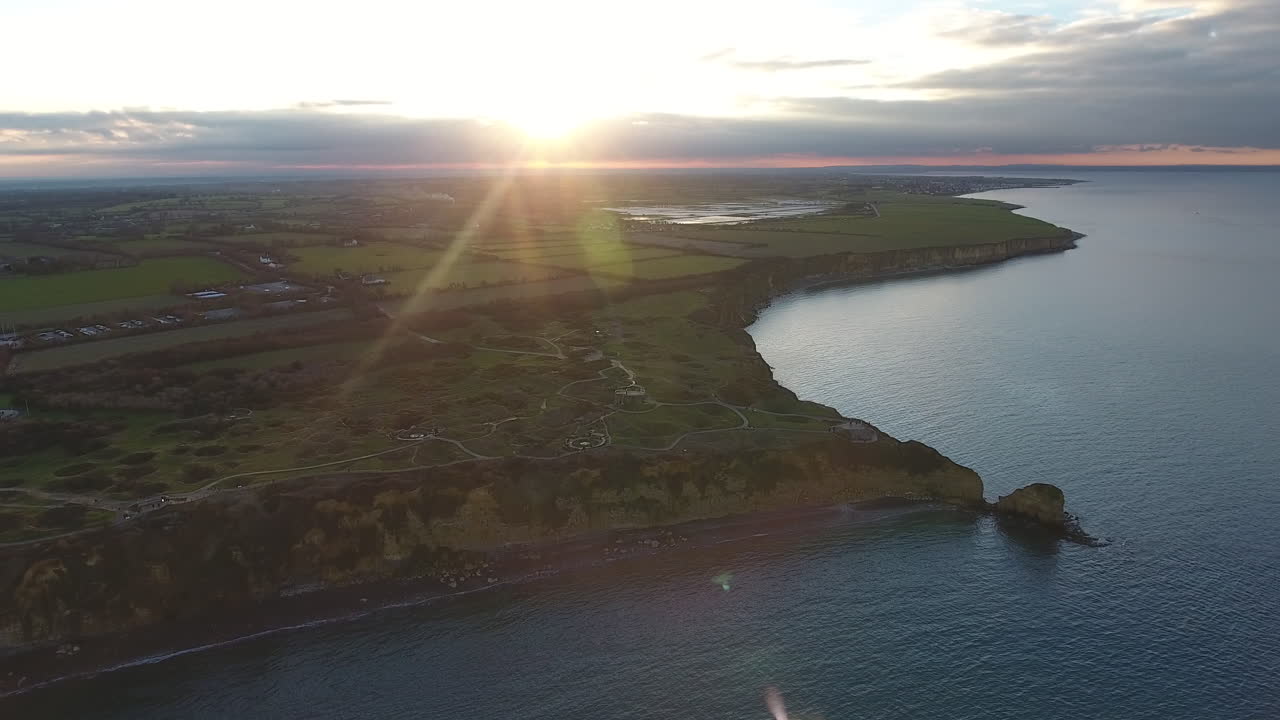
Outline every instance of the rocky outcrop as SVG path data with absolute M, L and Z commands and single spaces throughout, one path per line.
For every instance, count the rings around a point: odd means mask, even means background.
M 1000 497 L 995 504 L 995 512 L 1006 516 L 1026 519 L 1051 528 L 1065 529 L 1069 517 L 1065 511 L 1065 498 L 1062 490 L 1053 485 L 1044 483 L 1035 483 L 1013 491 L 1008 495 Z

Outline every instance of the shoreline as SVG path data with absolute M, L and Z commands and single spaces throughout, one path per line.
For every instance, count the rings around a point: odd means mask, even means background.
M 337 587 L 322 587 L 279 597 L 258 606 L 252 618 L 233 610 L 223 617 L 90 638 L 81 641 L 0 655 L 0 706 L 60 684 L 305 629 L 358 621 L 384 611 L 441 603 L 479 593 L 523 585 L 566 574 L 660 554 L 685 552 L 787 532 L 812 533 L 853 523 L 874 523 L 918 512 L 950 512 L 967 522 L 977 522 L 988 514 L 982 510 L 943 503 L 897 498 L 881 498 L 846 504 L 799 507 L 681 523 L 667 526 L 593 532 L 560 541 L 518 544 L 503 548 L 491 571 L 456 588 L 426 577 L 370 582 Z M 1049 538 L 1057 536 L 1045 528 L 1031 528 Z M 59 652 L 68 645 L 80 648 L 70 655 Z
M 788 292 L 805 291 L 890 281 L 903 278 L 924 277 L 974 271 L 990 268 L 1020 259 L 1065 252 L 1077 248 L 1076 241 L 1087 236 L 1074 232 L 1069 244 L 1059 248 L 1026 252 L 993 262 L 977 264 L 961 264 L 883 273 L 872 276 L 837 279 L 816 279 L 798 283 L 770 300 L 770 302 Z
M 385 580 L 339 586 L 315 586 L 293 593 L 285 592 L 254 607 L 251 617 L 241 608 L 211 621 L 179 621 L 178 627 L 161 623 L 142 629 L 86 638 L 79 641 L 16 649 L 0 654 L 0 701 L 64 681 L 142 665 L 277 633 L 360 618 L 382 610 L 425 604 L 489 589 L 523 583 L 575 569 L 684 546 L 688 539 L 673 540 L 682 530 L 691 534 L 725 527 L 758 529 L 784 518 L 812 518 L 833 512 L 833 506 L 799 507 L 643 528 L 595 531 L 558 541 L 504 547 L 492 553 L 498 557 L 491 566 L 477 569 L 475 576 L 451 587 L 424 576 L 406 580 Z M 761 311 L 778 297 L 799 290 L 950 272 L 992 265 L 1025 256 L 1060 252 L 1076 247 L 1075 241 L 1084 236 L 1073 232 L 1064 243 L 1046 249 L 1026 250 L 987 261 L 866 274 L 852 272 L 802 275 L 797 282 L 771 287 L 767 297 L 753 304 L 736 328 L 744 333 Z M 854 503 L 855 511 L 900 503 L 912 507 L 930 506 L 929 501 L 899 500 L 888 496 Z M 981 507 L 945 506 L 978 516 L 996 511 L 993 503 Z M 608 541 L 618 544 L 636 540 L 636 553 L 626 546 L 610 556 Z M 588 554 L 605 552 L 589 563 Z M 70 647 L 77 648 L 72 654 L 61 652 Z

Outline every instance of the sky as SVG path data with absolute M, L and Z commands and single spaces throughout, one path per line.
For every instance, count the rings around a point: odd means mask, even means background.
M 524 166 L 611 167 L 766 167 L 877 164 L 994 165 L 1023 163 L 1089 165 L 1280 164 L 1280 0 L 648 0 L 642 3 L 601 0 L 217 0 L 0 0 L 0 68 L 0 177 L 157 176 Z

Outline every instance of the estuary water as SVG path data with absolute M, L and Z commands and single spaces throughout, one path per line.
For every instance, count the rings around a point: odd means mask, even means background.
M 1028 206 L 1025 213 L 1088 233 L 1077 250 L 956 273 L 802 292 L 778 299 L 750 330 L 784 385 L 898 436 L 923 440 L 983 474 L 990 497 L 1036 480 L 1059 484 L 1087 530 L 1112 542 L 1092 549 L 1004 532 L 989 521 L 950 509 L 918 508 L 837 512 L 650 557 L 587 569 L 434 604 L 387 610 L 344 622 L 289 632 L 55 685 L 0 705 L 4 717 L 163 718 L 525 718 L 572 720 L 769 718 L 763 695 L 771 686 L 781 693 L 793 718 L 1247 719 L 1280 717 L 1280 249 L 1280 173 L 1101 172 L 1067 174 L 1089 182 L 1065 188 L 1001 191 L 983 195 Z

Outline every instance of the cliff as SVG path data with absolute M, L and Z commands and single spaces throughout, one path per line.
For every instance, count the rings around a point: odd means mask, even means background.
M 1056 236 L 1014 239 L 992 243 L 834 255 L 758 262 L 743 268 L 733 282 L 724 283 L 719 294 L 720 322 L 726 326 L 744 327 L 754 321 L 756 314 L 776 295 L 800 287 L 829 283 L 852 282 L 910 274 L 934 272 L 992 264 L 1023 256 L 1059 252 L 1074 248 L 1081 235 L 1074 232 Z
M 250 611 L 261 603 L 313 589 L 342 587 L 386 579 L 416 578 L 448 588 L 489 581 L 504 547 L 511 543 L 566 540 L 594 530 L 653 527 L 738 514 L 891 497 L 935 500 L 987 510 L 980 477 L 919 442 L 900 442 L 882 433 L 876 442 L 857 443 L 833 434 L 807 435 L 812 440 L 728 451 L 701 446 L 682 453 L 629 453 L 612 449 L 546 461 L 507 459 L 440 467 L 422 472 L 310 478 L 215 495 L 193 503 L 170 506 L 114 528 L 23 546 L 0 548 L 0 649 L 29 648 L 63 641 Z M 733 388 L 744 403 L 781 392 L 744 328 L 772 296 L 803 283 L 860 279 L 997 262 L 1018 255 L 1063 250 L 1074 246 L 1075 235 L 979 245 L 754 262 L 728 277 L 713 294 L 713 321 L 742 341 L 747 361 L 759 365 L 757 385 Z M 1007 511 L 1060 523 L 1061 492 L 1055 505 L 1038 491 L 1001 499 Z
M 389 578 L 424 578 L 449 585 L 490 572 L 491 553 L 511 542 L 561 540 L 595 529 L 645 527 L 773 509 L 826 505 L 880 497 L 929 499 L 981 507 L 983 490 L 979 476 L 918 442 L 900 442 L 886 436 L 874 443 L 857 443 L 832 435 L 799 446 L 725 453 L 635 454 L 616 452 L 577 455 L 546 462 L 513 459 L 406 474 L 300 480 L 168 507 L 129 525 L 32 546 L 0 550 L 0 644 L 13 648 L 129 630 L 165 621 L 193 620 L 243 609 L 302 588 L 333 587 Z

